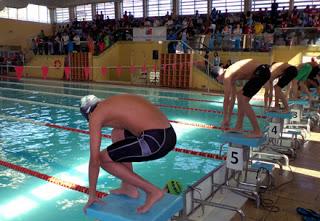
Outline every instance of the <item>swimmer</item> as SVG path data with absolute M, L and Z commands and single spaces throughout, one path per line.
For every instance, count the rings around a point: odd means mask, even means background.
M 122 180 L 121 188 L 110 191 L 114 194 L 122 194 L 132 198 L 139 198 L 138 187 L 147 193 L 145 204 L 136 209 L 138 213 L 145 213 L 158 201 L 164 196 L 165 191 L 158 188 L 137 174 L 133 172 L 132 162 L 140 162 L 154 160 L 161 158 L 168 154 L 175 147 L 176 141 L 176 135 L 166 116 L 156 107 L 142 97 L 134 95 L 125 94 L 113 96 L 105 100 L 101 100 L 93 95 L 82 97 L 80 111 L 89 123 L 90 143 L 89 182 L 89 198 L 87 203 L 84 208 L 84 213 L 91 204 L 97 202 L 101 202 L 96 196 L 96 186 L 100 167 Z M 112 144 L 100 152 L 101 138 L 101 131 L 103 127 L 112 127 Z
M 222 128 L 229 128 L 232 113 L 235 101 L 235 97 L 237 96 L 238 104 L 238 115 L 236 125 L 233 131 L 242 131 L 243 125 L 243 120 L 245 115 L 248 117 L 253 128 L 252 133 L 246 136 L 250 138 L 261 137 L 262 135 L 256 116 L 249 102 L 251 99 L 262 87 L 269 79 L 271 74 L 270 73 L 269 66 L 265 64 L 262 64 L 252 59 L 245 59 L 234 63 L 225 70 L 220 69 L 218 75 L 217 80 L 223 83 L 224 87 L 224 116 L 222 124 Z M 241 80 L 249 80 L 242 89 L 237 92 L 236 89 L 236 82 Z
M 271 73 L 271 76 L 269 80 L 265 85 L 265 97 L 264 95 L 265 103 L 265 108 L 267 109 L 271 107 L 271 105 L 273 98 L 273 89 L 275 92 L 275 103 L 273 111 L 280 111 L 280 106 L 279 101 L 280 99 L 284 107 L 284 112 L 288 112 L 289 108 L 287 98 L 283 92 L 282 93 L 282 89 L 286 86 L 297 76 L 298 72 L 296 67 L 290 65 L 290 64 L 283 62 L 276 62 L 271 65 L 270 69 Z M 273 86 L 273 82 L 275 79 L 279 79 L 278 80 L 277 84 Z

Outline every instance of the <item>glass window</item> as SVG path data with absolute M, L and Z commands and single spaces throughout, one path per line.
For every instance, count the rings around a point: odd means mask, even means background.
M 56 16 L 56 22 L 59 23 L 65 23 L 70 21 L 69 14 L 69 8 L 56 8 L 55 12 Z
M 8 18 L 11 19 L 17 19 L 18 18 L 17 15 L 17 9 L 15 8 L 8 8 L 8 15 L 9 13 Z
M 75 11 L 76 12 L 75 15 L 78 21 L 82 21 L 84 19 L 87 21 L 91 21 L 92 19 L 92 8 L 91 4 L 86 4 L 88 5 L 82 5 L 76 6 Z
M 216 10 L 220 10 L 223 14 L 226 10 L 227 8 L 228 12 L 242 12 L 244 9 L 244 0 L 213 0 L 212 3 L 212 8 L 216 8 Z
M 35 22 L 50 23 L 50 16 L 48 8 L 45 6 L 36 5 L 32 4 L 30 4 L 25 8 L 18 9 L 14 8 L 4 8 L 4 10 L 0 11 L 0 17 L 5 18 L 23 20 Z
M 318 0 L 294 0 L 294 6 L 297 6 L 298 9 L 306 9 L 304 8 L 308 5 L 309 5 L 311 9 L 312 7 L 313 6 L 317 6 L 318 11 L 320 6 L 320 1 Z
M 182 0 L 184 1 L 180 1 L 180 15 L 194 15 L 198 9 L 198 13 L 201 14 L 207 14 L 208 7 L 207 6 L 207 0 Z
M 252 3 L 252 11 L 259 11 L 261 7 L 264 10 L 266 7 L 270 12 L 271 8 L 271 4 L 275 1 L 271 0 L 253 0 Z M 290 0 L 277 0 L 276 3 L 278 3 L 278 10 L 282 10 L 283 6 L 284 7 L 288 10 L 289 8 Z
M 104 14 L 104 19 L 106 19 L 108 15 L 109 19 L 114 19 L 115 17 L 115 7 L 114 2 L 108 2 L 106 3 L 100 3 L 96 4 L 96 13 L 100 14 L 102 12 L 103 16 Z
M 171 13 L 172 9 L 172 1 L 170 0 L 149 0 L 148 3 L 148 16 L 165 16 L 167 13 L 168 10 L 169 14 Z
M 26 21 L 27 19 L 27 8 L 21 8 L 19 9 L 18 10 L 18 20 L 22 20 Z
M 124 14 L 126 10 L 127 11 L 128 16 L 130 11 L 131 13 L 134 17 L 139 18 L 143 17 L 143 0 L 123 0 L 122 5 L 122 14 Z
M 8 18 L 9 17 L 9 13 L 8 10 L 9 12 L 8 8 L 5 7 L 1 12 L 0 10 L 0 18 Z

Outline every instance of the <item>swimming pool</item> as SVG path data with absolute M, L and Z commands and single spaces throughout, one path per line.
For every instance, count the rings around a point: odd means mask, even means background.
M 87 123 L 82 117 L 78 110 L 80 96 L 94 94 L 102 99 L 119 93 L 133 93 L 142 95 L 155 104 L 167 115 L 177 133 L 178 139 L 177 146 L 185 149 L 211 153 L 218 153 L 219 144 L 216 139 L 221 130 L 211 129 L 208 125 L 220 126 L 223 96 L 208 96 L 198 92 L 184 92 L 180 91 L 98 84 L 70 83 L 56 81 L 24 80 L 23 82 L 7 81 L 0 81 L 0 93 L 1 113 L 0 136 L 1 160 L 10 162 L 42 173 L 56 176 L 64 180 L 87 186 L 87 166 L 89 154 L 89 135 L 46 126 L 45 123 L 83 130 L 88 130 Z M 53 220 L 91 220 L 83 215 L 82 208 L 87 199 L 85 194 L 65 189 L 36 178 L 0 166 L 0 220 L 34 221 Z M 179 180 L 185 188 L 193 183 L 223 163 L 223 161 L 176 152 L 172 152 L 165 158 L 150 162 L 134 164 L 135 171 L 158 186 L 163 187 L 168 179 L 173 179 Z M 101 173 L 97 189 L 104 192 L 119 185 L 119 180 L 101 170 Z M 101 147 L 105 147 L 111 143 L 110 139 L 103 139 Z M 258 115 L 263 112 L 262 107 L 254 107 Z M 104 129 L 103 134 L 110 134 L 111 129 Z M 259 123 L 264 126 L 264 120 L 260 118 Z M 261 101 L 254 101 L 256 105 L 261 105 Z M 218 112 L 209 112 L 214 109 Z

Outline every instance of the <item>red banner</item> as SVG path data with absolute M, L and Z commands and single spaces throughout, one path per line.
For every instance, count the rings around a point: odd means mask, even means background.
M 71 68 L 67 66 L 67 67 L 64 68 L 66 79 L 67 80 L 71 79 L 70 78 L 71 70 Z
M 116 69 L 116 73 L 117 77 L 120 77 L 122 73 L 122 67 L 121 66 L 117 66 Z
M 106 77 L 108 71 L 107 67 L 103 67 L 105 66 L 101 67 L 101 73 L 103 77 Z
M 85 80 L 89 80 L 89 76 L 91 71 L 89 67 L 84 67 Z
M 131 65 L 130 68 L 130 74 L 134 74 L 136 72 L 136 68 L 135 65 Z
M 47 66 L 42 66 L 41 70 L 42 72 L 42 79 L 46 80 L 47 79 L 48 71 L 49 70 Z
M 19 81 L 22 77 L 23 72 L 24 68 L 23 66 L 15 66 L 16 76 Z

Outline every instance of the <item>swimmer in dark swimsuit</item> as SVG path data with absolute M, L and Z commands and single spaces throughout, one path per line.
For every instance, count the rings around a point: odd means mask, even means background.
M 234 63 L 230 66 L 221 74 L 217 78 L 218 82 L 223 82 L 224 86 L 224 118 L 222 124 L 222 128 L 228 128 L 230 124 L 230 121 L 235 101 L 235 97 L 237 96 L 238 104 L 238 114 L 237 121 L 234 131 L 242 131 L 243 124 L 243 120 L 245 115 L 248 117 L 253 128 L 253 131 L 246 137 L 261 137 L 262 135 L 256 116 L 249 102 L 251 98 L 255 95 L 270 78 L 270 73 L 269 66 L 258 62 L 251 59 L 245 59 Z M 236 81 L 241 80 L 249 80 L 240 91 L 236 92 Z
M 137 213 L 145 213 L 158 201 L 163 197 L 165 191 L 160 189 L 133 172 L 132 162 L 137 162 L 148 161 L 162 158 L 175 148 L 176 140 L 176 135 L 166 116 L 156 107 L 142 97 L 133 95 L 126 94 L 111 97 L 105 100 L 101 100 L 93 95 L 89 95 L 82 98 L 80 110 L 84 117 L 89 121 L 90 143 L 89 184 L 89 199 L 84 208 L 84 212 L 92 203 L 100 201 L 96 196 L 96 186 L 100 167 L 122 180 L 121 188 L 110 191 L 114 194 L 123 194 L 133 198 L 139 198 L 138 187 L 147 193 L 145 204 L 137 209 Z M 110 127 L 114 128 L 111 135 L 113 144 L 100 152 L 101 138 L 101 129 L 104 127 Z
M 288 64 L 288 63 L 281 62 L 277 62 L 272 64 L 270 68 L 271 74 L 271 76 L 268 82 L 266 83 L 265 88 L 265 108 L 270 108 L 273 98 L 273 88 L 275 92 L 275 105 L 274 110 L 278 110 L 280 109 L 279 100 L 281 99 L 282 102 L 284 106 L 284 111 L 288 113 L 289 109 L 287 98 L 283 92 L 282 93 L 282 89 L 286 86 L 297 76 L 298 72 L 297 68 Z M 277 84 L 273 86 L 273 81 L 278 78 L 278 82 Z

